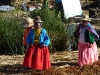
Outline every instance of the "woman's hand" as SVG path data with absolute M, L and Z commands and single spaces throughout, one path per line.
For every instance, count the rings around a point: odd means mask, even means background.
M 45 46 L 45 44 L 40 45 L 41 48 L 44 48 Z
M 33 44 L 28 44 L 28 48 L 29 47 L 33 46 Z
M 88 47 L 91 48 L 92 46 L 92 44 L 88 44 Z

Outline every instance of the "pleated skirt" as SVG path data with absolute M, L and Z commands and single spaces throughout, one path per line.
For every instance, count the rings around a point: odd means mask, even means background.
M 23 63 L 24 68 L 25 67 L 32 68 L 38 70 L 46 70 L 50 68 L 51 68 L 51 64 L 49 51 L 48 47 L 46 47 L 42 48 L 37 45 L 35 45 L 30 47 L 29 47 L 26 53 L 25 54 L 25 55 Z
M 88 44 L 83 44 L 79 42 L 78 43 L 78 60 L 79 66 L 90 65 L 97 61 L 98 59 L 98 53 L 97 46 L 95 42 L 94 43 L 90 49 L 88 46 Z

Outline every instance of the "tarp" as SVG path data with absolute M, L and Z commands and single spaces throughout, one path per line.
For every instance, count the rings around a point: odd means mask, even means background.
M 67 20 L 70 16 L 71 17 L 78 15 L 82 15 L 82 11 L 81 7 L 80 0 L 62 0 L 63 7 L 64 9 L 64 13 L 66 17 Z
M 0 6 L 0 11 L 10 11 L 15 9 L 15 7 L 12 7 L 8 5 L 4 5 Z

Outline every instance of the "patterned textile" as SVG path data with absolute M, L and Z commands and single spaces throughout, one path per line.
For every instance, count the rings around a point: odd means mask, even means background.
M 99 40 L 99 36 L 90 23 L 89 23 L 85 26 L 84 26 L 87 30 L 91 31 L 95 36 L 95 39 L 98 40 Z M 80 28 L 81 27 L 84 25 L 80 24 Z

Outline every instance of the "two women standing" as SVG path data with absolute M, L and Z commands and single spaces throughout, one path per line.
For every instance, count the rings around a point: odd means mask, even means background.
M 23 66 L 29 68 L 31 68 L 37 70 L 45 70 L 50 68 L 51 67 L 50 56 L 48 46 L 50 43 L 50 39 L 45 29 L 43 28 L 42 27 L 43 20 L 42 22 L 40 16 L 36 16 L 35 20 L 34 21 L 34 28 L 32 29 L 31 30 L 27 36 L 26 39 L 26 43 L 27 43 L 29 48 L 28 49 L 26 53 L 25 54 L 24 61 L 23 62 Z
M 23 62 L 23 66 L 29 68 L 31 68 L 37 70 L 45 70 L 51 68 L 50 56 L 48 46 L 50 43 L 50 39 L 45 29 L 41 27 L 43 26 L 42 25 L 43 21 L 40 20 L 42 19 L 38 16 L 37 15 L 34 21 L 34 28 L 30 30 L 29 34 L 27 35 L 26 40 L 27 43 L 29 48 L 28 49 L 26 53 L 25 54 L 24 60 Z M 97 46 L 95 41 L 99 39 L 99 36 L 90 23 L 91 20 L 90 19 L 88 15 L 84 15 L 86 16 L 82 19 L 82 22 L 81 22 L 76 30 L 75 35 L 77 37 L 79 37 L 78 44 L 78 51 L 79 49 L 78 60 L 79 66 L 83 66 L 85 65 L 92 64 L 98 60 L 98 53 Z

